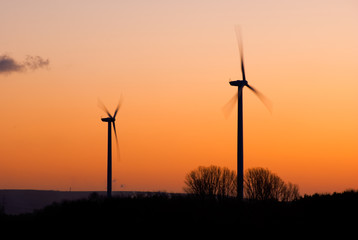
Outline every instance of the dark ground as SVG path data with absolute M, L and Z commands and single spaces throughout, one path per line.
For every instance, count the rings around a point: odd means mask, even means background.
M 4 214 L 0 215 L 0 223 L 2 227 L 25 226 L 34 229 L 46 229 L 52 232 L 62 232 L 67 229 L 74 229 L 82 231 L 116 231 L 117 233 L 144 234 L 148 232 L 162 234 L 169 230 L 171 234 L 195 231 L 207 234 L 213 233 L 246 232 L 254 236 L 258 234 L 283 235 L 287 233 L 293 236 L 314 232 L 325 234 L 332 232 L 346 234 L 350 233 L 355 234 L 358 223 L 358 192 L 350 191 L 349 192 L 319 195 L 306 196 L 294 202 L 254 201 L 247 201 L 241 202 L 234 199 L 201 199 L 185 195 L 172 195 L 163 193 L 150 196 L 122 197 L 114 197 L 110 199 L 95 193 L 84 199 L 54 203 L 42 209 L 29 214 L 11 215 Z

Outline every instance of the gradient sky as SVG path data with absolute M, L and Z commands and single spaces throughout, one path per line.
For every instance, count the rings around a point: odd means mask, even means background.
M 241 24 L 244 45 L 246 76 L 249 83 L 265 94 L 273 103 L 272 115 L 251 91 L 244 89 L 244 168 L 266 167 L 286 180 L 299 185 L 301 193 L 330 192 L 358 189 L 358 9 L 358 2 L 345 0 L 286 1 L 244 0 L 205 1 L 127 0 L 123 1 L 57 0 L 1 0 L 0 5 L 0 53 L 21 62 L 28 56 L 39 56 L 50 61 L 47 68 L 0 74 L 0 189 L 106 190 L 106 162 L 107 126 L 99 119 L 106 115 L 97 105 L 97 98 L 101 99 L 110 111 L 114 110 L 122 93 L 124 102 L 117 119 L 121 159 L 113 161 L 113 190 L 140 190 L 178 192 L 182 191 L 185 174 L 199 166 L 220 165 L 236 171 L 236 111 L 226 118 L 221 109 L 237 91 L 229 85 L 229 79 L 241 79 L 239 54 L 234 29 L 235 24 Z

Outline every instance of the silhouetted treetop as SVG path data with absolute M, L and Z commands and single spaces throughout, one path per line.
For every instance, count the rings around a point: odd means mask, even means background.
M 202 197 L 215 197 L 224 198 L 236 196 L 237 186 L 237 176 L 235 172 L 225 167 L 212 166 L 206 167 L 200 166 L 186 175 L 184 191 L 187 193 L 193 194 Z M 299 191 L 298 186 L 289 182 L 285 183 L 281 178 L 267 169 L 261 168 L 250 168 L 252 169 L 247 169 L 244 175 L 244 195 L 246 199 L 253 200 L 264 200 L 287 201 L 292 201 L 299 198 Z
M 267 169 L 261 168 L 252 168 L 246 170 L 244 177 L 244 185 L 245 197 L 252 200 L 268 200 L 287 201 L 291 201 L 295 200 L 299 198 L 299 191 L 298 186 L 291 183 L 290 182 L 286 183 L 278 176 Z
M 227 197 L 236 195 L 236 174 L 235 172 L 224 167 L 224 168 L 216 166 L 208 166 L 210 167 L 199 166 L 198 168 L 192 171 L 186 175 L 185 180 L 185 184 L 184 191 L 187 193 L 194 194 L 203 197 L 215 197 Z

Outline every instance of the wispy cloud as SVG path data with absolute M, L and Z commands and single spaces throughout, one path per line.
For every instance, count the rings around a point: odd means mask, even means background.
M 19 63 L 9 56 L 5 54 L 6 55 L 0 55 L 0 74 L 9 74 L 15 72 L 23 72 L 27 70 L 37 70 L 35 69 L 45 68 L 49 66 L 49 59 L 43 59 L 42 57 L 38 56 L 30 56 L 28 55 L 24 61 Z

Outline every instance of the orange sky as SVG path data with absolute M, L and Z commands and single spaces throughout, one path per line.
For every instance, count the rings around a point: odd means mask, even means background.
M 101 99 L 110 111 L 114 110 L 121 93 L 124 100 L 117 121 L 121 155 L 120 161 L 113 160 L 113 190 L 141 190 L 177 192 L 182 190 L 185 174 L 200 165 L 208 166 L 212 164 L 236 169 L 236 111 L 227 120 L 221 110 L 237 90 L 228 84 L 229 79 L 241 79 L 239 54 L 234 29 L 235 24 L 241 24 L 243 34 L 246 76 L 249 83 L 265 94 L 273 103 L 272 115 L 251 91 L 244 89 L 244 167 L 267 167 L 285 180 L 298 184 L 302 193 L 342 191 L 349 188 L 358 189 L 358 96 L 357 92 L 358 84 L 358 5 L 356 1 L 282 1 L 166 1 L 162 0 L 146 1 L 17 1 L 5 0 L 0 2 L 0 20 L 1 24 L 0 55 L 7 55 L 21 63 L 27 55 L 39 56 L 50 61 L 49 68 L 0 74 L 0 189 L 106 190 L 106 152 L 107 126 L 99 119 L 106 115 L 97 106 L 97 98 Z

